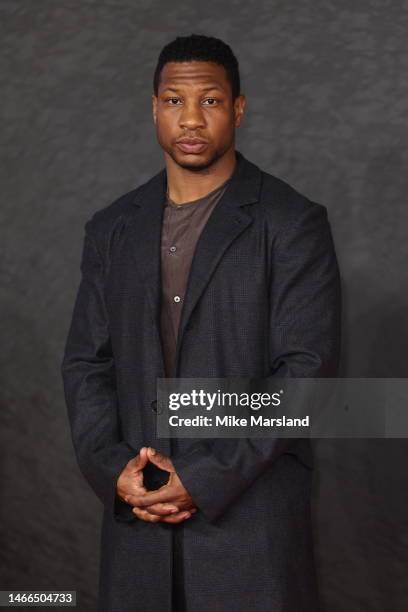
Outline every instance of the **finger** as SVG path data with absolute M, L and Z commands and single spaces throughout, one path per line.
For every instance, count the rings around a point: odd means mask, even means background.
M 138 518 L 145 521 L 146 522 L 158 522 L 162 519 L 159 516 L 151 514 L 145 510 L 141 509 L 137 507 L 133 507 L 132 511 L 137 517 Z
M 149 460 L 148 458 L 147 451 L 147 447 L 143 447 L 139 449 L 139 454 L 143 461 L 144 460 Z
M 179 523 L 190 518 L 193 513 L 196 512 L 196 509 L 191 509 L 186 511 L 182 511 L 177 513 L 173 515 L 164 516 L 160 517 L 159 516 L 151 515 L 147 511 L 137 507 L 134 507 L 132 511 L 137 517 L 146 522 L 164 522 L 174 524 Z
M 149 506 L 143 509 L 153 514 L 160 516 L 175 516 L 179 513 L 188 512 L 191 514 L 196 513 L 198 509 L 195 507 L 190 507 L 181 509 L 173 504 L 154 504 L 156 505 Z
M 124 495 L 123 492 L 120 496 L 121 499 L 125 502 L 129 504 L 134 506 L 136 504 L 132 504 L 132 503 L 131 499 L 133 494 L 132 494 L 129 493 Z M 137 494 L 143 495 L 148 490 L 143 487 L 137 487 Z M 133 490 L 135 490 L 134 487 Z
M 175 514 L 179 512 L 179 508 L 173 504 L 168 504 L 160 503 L 145 507 L 145 510 L 153 514 L 160 516 L 164 516 L 172 514 Z
M 162 522 L 174 524 L 183 522 L 185 520 L 189 519 L 191 516 L 191 512 L 185 511 L 172 515 L 170 515 L 166 517 L 162 517 L 159 522 Z
M 177 505 L 174 498 L 174 490 L 166 485 L 160 489 L 156 491 L 149 491 L 144 494 L 130 494 L 126 496 L 126 501 L 134 506 L 145 508 L 149 506 L 153 505 L 157 503 L 167 503 L 165 502 L 175 503 Z
M 175 471 L 174 466 L 170 458 L 160 453 L 153 448 L 148 446 L 147 453 L 149 461 L 161 469 L 170 472 Z
M 139 451 L 138 455 L 137 455 L 130 460 L 127 465 L 130 469 L 136 470 L 140 470 L 144 468 L 147 464 L 149 460 L 147 453 L 148 452 L 143 452 L 141 455 Z

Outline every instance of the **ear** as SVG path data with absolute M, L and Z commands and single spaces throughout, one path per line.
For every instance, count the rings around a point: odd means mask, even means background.
M 152 96 L 152 111 L 154 124 L 156 124 L 157 118 L 157 98 L 153 93 Z
M 235 99 L 234 104 L 234 117 L 235 117 L 234 121 L 235 127 L 239 127 L 241 124 L 244 113 L 244 111 L 246 103 L 246 99 L 244 95 L 242 94 L 241 94 Z

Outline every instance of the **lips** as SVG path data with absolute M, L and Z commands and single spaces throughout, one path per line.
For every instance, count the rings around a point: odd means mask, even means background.
M 177 145 L 183 152 L 188 153 L 197 154 L 202 152 L 207 146 L 207 142 L 199 139 L 195 139 L 183 138 L 176 142 Z

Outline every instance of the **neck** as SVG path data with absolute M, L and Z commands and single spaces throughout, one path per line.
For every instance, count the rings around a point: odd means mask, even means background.
M 182 167 L 175 162 L 166 152 L 165 155 L 167 179 L 167 193 L 171 200 L 176 204 L 180 204 L 198 199 L 203 197 L 225 182 L 232 174 L 236 165 L 235 148 L 233 147 L 220 158 L 210 166 L 202 170 L 193 171 Z

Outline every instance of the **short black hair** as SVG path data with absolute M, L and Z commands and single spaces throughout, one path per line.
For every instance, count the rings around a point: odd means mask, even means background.
M 228 44 L 217 38 L 198 34 L 193 34 L 176 38 L 165 46 L 160 53 L 157 65 L 154 73 L 153 84 L 154 95 L 158 96 L 158 91 L 161 72 L 164 65 L 169 62 L 202 61 L 214 62 L 220 65 L 224 66 L 231 86 L 233 102 L 240 93 L 240 84 L 239 65 L 236 57 Z

